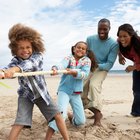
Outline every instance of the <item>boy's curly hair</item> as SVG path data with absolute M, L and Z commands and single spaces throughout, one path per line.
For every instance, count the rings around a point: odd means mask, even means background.
M 19 23 L 17 24 L 15 24 L 9 31 L 8 36 L 10 41 L 9 46 L 9 47 L 11 50 L 11 52 L 13 56 L 16 55 L 17 49 L 17 42 L 21 40 L 27 40 L 31 42 L 32 46 L 34 52 L 42 52 L 42 54 L 45 50 L 42 38 L 41 39 L 42 35 L 35 30 L 29 27 Z

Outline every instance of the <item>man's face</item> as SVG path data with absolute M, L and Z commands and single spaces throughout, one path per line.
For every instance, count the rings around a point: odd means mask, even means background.
M 108 22 L 100 22 L 98 25 L 98 34 L 100 39 L 102 40 L 106 40 L 108 37 L 109 29 L 110 31 L 110 26 Z

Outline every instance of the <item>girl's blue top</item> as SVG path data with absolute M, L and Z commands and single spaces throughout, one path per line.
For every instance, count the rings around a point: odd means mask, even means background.
M 86 56 L 85 56 L 80 59 L 79 58 L 78 65 L 73 55 L 71 55 L 66 57 L 61 61 L 62 62 L 58 65 L 57 66 L 59 70 L 68 68 L 73 69 L 77 71 L 77 76 L 75 77 L 71 75 L 63 74 L 61 78 L 60 84 L 58 88 L 58 92 L 61 91 L 63 91 L 68 94 L 71 94 L 75 92 L 82 92 L 83 90 L 83 80 L 87 78 L 90 72 L 91 62 L 91 60 Z

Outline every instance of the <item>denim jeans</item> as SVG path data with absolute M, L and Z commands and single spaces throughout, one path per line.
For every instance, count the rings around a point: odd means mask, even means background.
M 133 99 L 131 114 L 134 116 L 140 116 L 140 71 L 135 71 L 137 70 L 133 71 L 133 91 L 134 101 Z
M 73 125 L 81 125 L 85 124 L 86 119 L 83 106 L 80 94 L 68 94 L 62 91 L 58 92 L 58 105 L 60 109 L 60 110 L 62 113 L 64 120 L 67 118 L 67 113 L 69 105 L 69 103 L 70 103 L 72 111 L 73 111 L 73 117 L 72 121 Z M 58 129 L 56 125 L 55 120 L 51 122 L 50 121 L 49 126 L 52 128 L 56 131 L 58 131 Z

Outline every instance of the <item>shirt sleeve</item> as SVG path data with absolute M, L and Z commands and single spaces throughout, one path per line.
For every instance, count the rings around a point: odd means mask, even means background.
M 104 70 L 108 71 L 112 68 L 117 57 L 118 52 L 119 48 L 118 44 L 117 43 L 113 46 L 115 47 L 111 47 L 113 48 L 111 49 L 109 55 L 108 53 L 108 57 L 106 63 L 98 64 L 98 66 L 100 70 Z
M 56 65 L 59 70 L 63 70 L 69 67 L 70 63 L 70 56 L 65 57 L 64 59 L 62 59 L 60 63 Z
M 140 58 L 136 53 L 134 63 L 135 67 L 136 65 L 136 70 L 139 71 L 140 71 Z
M 139 71 L 140 71 L 140 64 L 136 64 L 136 70 Z
M 86 79 L 88 76 L 90 72 L 91 62 L 92 61 L 88 58 L 86 58 L 82 63 L 82 65 L 80 69 L 75 69 L 77 72 L 77 76 L 74 78 L 79 79 Z
M 2 69 L 7 69 L 11 67 L 14 67 L 18 65 L 18 61 L 17 57 L 13 57 L 15 58 L 12 58 L 11 62 L 6 66 Z

